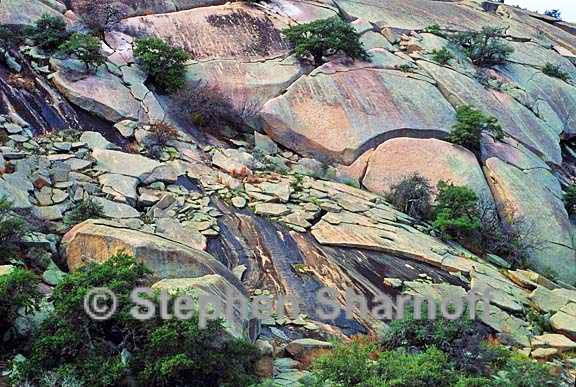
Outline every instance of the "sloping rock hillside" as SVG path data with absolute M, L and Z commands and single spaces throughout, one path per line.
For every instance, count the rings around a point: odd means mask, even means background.
M 52 265 L 33 264 L 44 277 L 43 291 L 49 296 L 59 277 L 123 251 L 150 267 L 158 289 L 192 289 L 221 297 L 231 288 L 243 297 L 293 295 L 301 300 L 299 315 L 252 322 L 237 316 L 230 331 L 239 337 L 247 331 L 293 359 L 270 360 L 267 374 L 276 376 L 277 385 L 295 385 L 305 373 L 295 364 L 310 347 L 331 345 L 307 340 L 382 333 L 387 324 L 355 311 L 353 320 L 342 316 L 326 321 L 316 317 L 316 291 L 324 287 L 334 288 L 343 307 L 347 288 L 371 298 L 381 293 L 394 297 L 407 294 L 436 298 L 492 291 L 490 314 L 479 314 L 482 322 L 503 342 L 525 354 L 557 366 L 567 383 L 574 382 L 576 365 L 572 348 L 576 347 L 576 228 L 563 203 L 563 194 L 576 177 L 576 26 L 493 1 L 369 0 L 278 0 L 228 3 L 217 0 L 124 0 L 124 17 L 100 37 L 105 64 L 86 74 L 80 62 L 42 52 L 27 39 L 0 60 L 0 193 L 12 201 L 14 210 L 43 227 L 26 238 L 27 246 L 44 249 Z M 530 250 L 526 267 L 514 268 L 504 259 L 446 239 L 430 224 L 398 211 L 385 198 L 393 185 L 414 172 L 425 177 L 435 186 L 440 180 L 468 186 L 503 219 L 526 223 L 539 248 Z M 240 132 L 197 127 L 177 114 L 175 98 L 158 92 L 133 56 L 135 40 L 145 35 L 160 37 L 187 51 L 191 58 L 185 65 L 186 90 L 206 83 L 231 99 L 231 108 L 247 113 Z M 356 29 L 372 61 L 351 61 L 336 54 L 319 67 L 298 59 L 280 31 L 288 26 L 322 19 L 338 14 Z M 506 62 L 488 69 L 475 66 L 455 45 L 427 28 L 436 24 L 443 32 L 476 31 L 486 26 L 504 28 L 504 41 L 515 49 Z M 64 15 L 70 31 L 83 30 L 78 13 L 84 0 L 0 1 L 0 25 L 29 26 L 43 14 Z M 505 135 L 499 140 L 484 132 L 478 154 L 447 141 L 459 107 L 466 104 L 496 117 Z M 81 201 L 90 199 L 101 207 L 100 215 L 73 225 L 67 220 Z M 169 123 L 178 133 L 163 143 L 154 138 L 154 124 Z M 433 60 L 433 51 L 446 46 L 455 58 L 442 65 Z M 556 65 L 572 78 L 563 80 L 544 74 L 546 63 Z M 544 330 L 535 321 L 535 315 L 547 318 Z

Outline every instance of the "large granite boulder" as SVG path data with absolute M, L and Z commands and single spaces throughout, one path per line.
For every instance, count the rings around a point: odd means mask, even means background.
M 441 180 L 451 182 L 457 185 L 466 185 L 473 189 L 479 197 L 492 201 L 491 193 L 480 166 L 474 154 L 465 148 L 439 140 L 431 139 L 396 138 L 381 144 L 374 152 L 368 162 L 368 167 L 364 178 L 362 182 L 364 186 L 372 192 L 385 193 L 389 192 L 391 186 L 399 182 L 402 178 L 415 173 L 428 178 L 434 187 Z
M 361 68 L 350 71 L 332 71 L 329 63 L 325 70 L 321 68 L 309 75 L 301 78 L 288 88 L 286 93 L 266 103 L 261 112 L 265 130 L 274 140 L 289 148 L 318 159 L 333 160 L 349 164 L 367 150 L 390 138 L 399 137 L 445 137 L 454 123 L 454 111 L 435 86 L 426 80 L 413 78 L 399 71 L 370 68 Z
M 555 25 L 531 16 L 530 12 L 514 7 L 506 5 L 501 5 L 497 11 L 504 16 L 508 25 L 507 34 L 518 38 L 529 39 L 544 45 L 552 45 L 559 46 L 571 51 L 572 53 L 576 53 L 576 36 Z
M 240 301 L 248 305 L 250 301 L 246 295 L 244 288 L 239 289 L 233 285 L 223 277 L 215 274 L 194 278 L 176 278 L 164 279 L 152 285 L 152 289 L 164 291 L 171 295 L 176 294 L 180 295 L 185 294 L 194 298 L 207 297 L 212 300 L 215 296 L 224 308 L 231 299 L 240 300 L 234 306 L 234 318 L 230 320 L 225 318 L 224 325 L 230 333 L 237 337 L 242 337 L 245 325 L 247 321 L 240 306 Z
M 492 14 L 464 5 L 454 2 L 407 0 L 388 0 L 384 2 L 380 0 L 368 0 L 360 2 L 353 0 L 338 0 L 337 3 L 344 15 L 351 19 L 360 18 L 368 21 L 381 28 L 385 28 L 396 33 L 401 33 L 413 30 L 421 30 L 431 25 L 436 24 L 451 30 L 479 30 L 484 26 L 505 27 L 504 21 Z
M 64 72 L 58 72 L 55 73 L 52 79 L 57 89 L 73 103 L 78 106 L 111 122 L 117 122 L 126 119 L 131 119 L 138 120 L 140 113 L 140 104 L 131 93 L 129 88 L 125 86 L 120 78 L 106 71 L 100 71 L 95 75 L 83 77 L 70 77 Z
M 155 170 L 158 167 L 162 164 L 155 160 L 139 155 L 126 153 L 119 151 L 103 149 L 95 149 L 92 154 L 92 156 L 96 161 L 96 167 L 101 170 L 112 173 L 122 175 L 143 179 Z
M 133 256 L 145 264 L 158 278 L 197 278 L 207 275 L 218 274 L 235 286 L 241 289 L 239 282 L 233 274 L 228 269 L 212 256 L 204 252 L 159 235 L 126 228 L 119 224 L 110 221 L 96 220 L 90 220 L 73 227 L 62 239 L 62 251 L 70 270 L 75 271 L 90 262 L 104 262 L 112 256 L 122 251 Z
M 543 120 L 558 133 L 563 133 L 566 137 L 571 137 L 576 134 L 576 117 L 573 115 L 576 110 L 576 87 L 556 78 L 551 77 L 532 67 L 514 64 L 509 64 L 506 66 L 498 68 L 498 72 L 506 79 L 521 87 L 526 93 L 530 99 L 531 108 L 538 113 Z M 563 71 L 572 70 L 569 74 L 576 80 L 576 68 L 569 63 L 562 66 Z
M 279 29 L 286 25 L 287 20 L 280 22 L 283 18 L 270 18 L 262 11 L 244 4 L 237 3 L 220 6 L 206 7 L 167 14 L 136 17 L 124 20 L 119 27 L 123 31 L 134 36 L 142 34 L 158 36 L 169 40 L 188 51 L 193 56 L 187 67 L 187 77 L 192 87 L 200 81 L 215 85 L 239 108 L 248 108 L 257 111 L 264 102 L 280 93 L 303 73 L 302 66 L 292 58 L 288 58 L 289 50 L 287 43 L 282 39 Z
M 530 252 L 529 264 L 539 272 L 552 272 L 560 279 L 572 284 L 576 279 L 576 254 L 572 240 L 572 227 L 562 201 L 560 184 L 550 171 L 544 168 L 528 169 L 521 168 L 495 157 L 491 157 L 485 161 L 485 172 L 496 201 L 499 205 L 501 214 L 505 219 L 516 218 L 523 219 L 531 229 L 532 236 L 540 240 L 539 248 Z M 525 156 L 516 156 L 515 159 L 527 161 Z M 514 152 L 514 147 L 508 147 L 509 152 Z
M 44 14 L 47 14 L 53 16 L 62 16 L 62 12 L 65 7 L 63 4 L 57 5 L 57 2 L 53 2 L 54 6 L 50 6 L 48 1 L 34 0 L 2 0 L 0 3 L 0 25 L 31 25 Z
M 529 109 L 517 101 L 510 95 L 500 91 L 485 87 L 476 80 L 451 69 L 428 62 L 419 61 L 419 65 L 432 75 L 444 95 L 455 105 L 469 104 L 480 110 L 497 118 L 505 133 L 529 147 L 539 152 L 544 160 L 556 164 L 560 164 L 562 159 L 559 142 L 559 128 L 554 128 L 538 117 Z

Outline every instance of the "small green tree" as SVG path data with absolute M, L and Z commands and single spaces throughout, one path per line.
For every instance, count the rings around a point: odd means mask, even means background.
M 496 118 L 486 115 L 480 111 L 468 105 L 463 105 L 458 108 L 456 112 L 456 119 L 457 121 L 447 139 L 451 142 L 455 144 L 461 145 L 477 153 L 480 149 L 481 136 L 483 132 L 488 131 L 494 136 L 496 140 L 502 140 L 504 136 L 502 129 Z
M 171 93 L 176 91 L 184 86 L 185 78 L 185 68 L 184 63 L 190 59 L 190 55 L 181 48 L 174 47 L 161 39 L 153 37 L 147 37 L 136 41 L 134 51 L 134 55 L 142 67 L 148 74 L 151 78 L 153 83 L 164 92 Z
M 66 42 L 59 47 L 59 51 L 63 54 L 77 58 L 85 65 L 87 73 L 88 71 L 97 69 L 101 65 L 105 63 L 105 60 L 103 56 L 100 52 L 101 44 L 99 39 L 93 36 L 77 33 L 73 33 Z
M 560 79 L 566 82 L 568 82 L 571 78 L 569 74 L 566 71 L 562 70 L 561 66 L 559 65 L 554 65 L 550 63 L 546 63 L 542 70 L 542 72 L 546 75 Z
M 41 48 L 49 50 L 53 50 L 59 47 L 66 39 L 68 35 L 65 22 L 61 17 L 51 16 L 47 14 L 44 14 L 36 21 L 34 25 L 26 30 L 26 34 L 35 42 L 35 44 Z
M 434 205 L 434 220 L 433 224 L 445 237 L 449 236 L 461 239 L 468 236 L 472 233 L 479 230 L 480 226 L 480 220 L 477 207 L 478 199 L 477 195 L 471 189 L 466 186 L 457 186 L 440 181 L 437 186 L 438 193 Z
M 282 33 L 290 43 L 294 45 L 296 55 L 301 58 L 312 57 L 315 65 L 319 66 L 324 63 L 324 57 L 341 52 L 352 59 L 369 60 L 369 56 L 359 39 L 359 35 L 350 24 L 346 23 L 340 17 L 333 17 L 331 18 L 318 20 L 308 23 L 296 25 L 283 30 Z
M 483 27 L 481 31 L 461 32 L 454 35 L 452 40 L 463 47 L 464 51 L 474 64 L 479 66 L 486 67 L 504 63 L 513 51 L 513 48 L 504 42 L 505 31 L 501 28 L 489 27 Z
M 432 60 L 442 65 L 448 64 L 450 60 L 454 58 L 452 54 L 446 47 L 442 47 L 440 50 L 436 49 L 433 50 L 431 54 L 432 54 Z
M 85 221 L 89 219 L 95 219 L 102 218 L 104 215 L 103 207 L 98 203 L 89 198 L 82 200 L 78 202 L 74 208 L 67 213 L 64 219 L 64 223 L 68 225 L 74 225 Z

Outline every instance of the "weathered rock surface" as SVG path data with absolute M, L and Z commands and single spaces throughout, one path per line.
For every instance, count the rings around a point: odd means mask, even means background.
M 293 59 L 288 58 L 288 47 L 280 35 L 279 28 L 285 26 L 276 18 L 270 18 L 260 10 L 238 3 L 211 7 L 205 7 L 174 13 L 130 18 L 123 21 L 120 28 L 133 35 L 143 33 L 169 39 L 175 44 L 187 50 L 192 55 L 192 60 L 187 67 L 187 78 L 193 84 L 204 82 L 216 86 L 241 109 L 257 110 L 264 102 L 280 93 L 302 74 L 302 67 Z
M 90 220 L 76 226 L 64 236 L 62 250 L 65 255 L 70 270 L 76 270 L 90 262 L 102 262 L 122 251 L 133 256 L 144 263 L 160 278 L 195 278 L 212 274 L 218 274 L 234 285 L 238 285 L 238 281 L 231 272 L 211 255 L 158 235 L 129 229 L 112 222 Z
M 233 321 L 225 320 L 225 325 L 231 333 L 238 337 L 242 337 L 244 325 L 246 321 L 241 314 L 239 306 L 241 301 L 248 305 L 249 301 L 245 294 L 245 288 L 238 289 L 234 286 L 223 277 L 215 274 L 194 278 L 176 278 L 164 279 L 152 285 L 152 289 L 164 290 L 171 294 L 185 294 L 194 297 L 205 297 L 211 301 L 215 298 L 224 308 L 230 300 L 239 300 L 238 305 L 235 309 L 235 318 Z
M 126 119 L 138 119 L 140 112 L 140 104 L 130 92 L 130 89 L 123 85 L 122 80 L 111 73 L 105 72 L 99 72 L 97 76 L 92 76 L 79 79 L 73 79 L 58 71 L 53 78 L 53 82 L 61 93 L 67 97 L 70 101 L 86 110 L 112 122 L 116 122 Z
M 559 142 L 559 133 L 536 116 L 527 108 L 508 95 L 495 90 L 486 88 L 477 81 L 456 71 L 428 62 L 422 61 L 418 64 L 433 76 L 442 92 L 452 103 L 457 105 L 468 104 L 488 114 L 495 116 L 499 121 L 505 133 L 513 137 L 524 145 L 540 153 L 544 160 L 558 165 L 561 161 Z
M 451 182 L 456 185 L 466 185 L 473 189 L 479 197 L 483 197 L 490 202 L 492 197 L 489 187 L 485 179 L 481 168 L 474 154 L 465 148 L 435 139 L 396 138 L 388 141 L 378 147 L 370 157 L 366 173 L 361 183 L 372 192 L 383 193 L 389 192 L 392 185 L 396 184 L 404 177 L 416 173 L 429 179 L 432 186 L 436 186 L 439 181 Z
M 160 166 L 160 162 L 138 155 L 130 154 L 119 151 L 100 149 L 93 150 L 92 156 L 96 161 L 96 167 L 108 172 L 142 179 L 152 172 L 156 168 Z
M 395 137 L 444 137 L 454 122 L 454 110 L 433 85 L 423 80 L 409 78 L 397 71 L 373 69 L 358 69 L 326 74 L 320 69 L 314 73 L 301 78 L 288 88 L 285 94 L 266 103 L 261 113 L 266 132 L 276 141 L 291 149 L 322 159 L 335 160 L 350 164 L 366 150 L 388 139 Z
M 572 240 L 572 226 L 560 197 L 561 193 L 559 183 L 546 169 L 537 169 L 524 171 L 496 158 L 490 158 L 484 163 L 488 182 L 505 219 L 525 219 L 532 228 L 532 231 L 541 242 L 542 247 L 531 252 L 529 259 L 530 264 L 539 271 L 548 270 L 557 273 L 558 277 L 568 282 L 573 282 L 576 277 L 576 256 Z
M 58 9 L 51 7 L 44 2 L 39 0 L 31 0 L 27 1 L 17 0 L 3 0 L 0 4 L 0 24 L 5 25 L 5 24 L 12 25 L 31 25 L 44 14 L 47 14 L 53 16 L 62 16 L 62 13 Z

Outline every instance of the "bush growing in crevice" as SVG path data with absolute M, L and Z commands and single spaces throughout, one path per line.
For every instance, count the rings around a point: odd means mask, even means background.
M 66 42 L 59 46 L 58 51 L 65 55 L 77 58 L 79 60 L 84 64 L 87 72 L 94 70 L 105 63 L 105 59 L 100 52 L 101 47 L 101 43 L 99 39 L 93 36 L 77 33 L 75 33 L 70 36 Z
M 390 191 L 385 197 L 386 200 L 399 210 L 417 219 L 428 219 L 431 213 L 432 188 L 428 179 L 416 173 L 402 178 L 399 182 L 391 186 Z
M 150 125 L 149 133 L 150 140 L 155 143 L 164 146 L 170 141 L 179 139 L 179 135 L 178 130 L 174 127 L 164 122 L 158 122 Z
M 134 50 L 134 55 L 139 64 L 149 76 L 153 84 L 158 87 L 161 91 L 170 94 L 182 88 L 185 82 L 185 62 L 189 60 L 190 56 L 185 50 L 173 46 L 159 38 L 153 37 L 148 37 L 136 40 Z
M 294 47 L 296 55 L 301 58 L 307 58 L 311 57 L 316 66 L 322 65 L 325 57 L 341 53 L 352 59 L 369 60 L 370 56 L 364 48 L 359 39 L 359 34 L 354 30 L 353 26 L 347 23 L 339 17 L 333 17 L 325 19 L 317 20 L 312 22 L 300 24 L 285 29 L 281 32 Z
M 453 35 L 451 38 L 454 42 L 462 47 L 465 53 L 475 65 L 483 67 L 489 67 L 500 64 L 504 64 L 509 56 L 514 51 L 510 45 L 506 44 L 504 39 L 505 35 L 504 29 L 492 27 L 483 27 L 481 31 L 460 32 Z
M 548 76 L 560 79 L 566 82 L 570 81 L 571 79 L 570 75 L 562 69 L 560 65 L 554 65 L 550 63 L 546 63 L 542 70 L 543 73 Z
M 505 259 L 511 264 L 513 268 L 527 268 L 527 259 L 529 255 L 544 248 L 546 243 L 540 238 L 535 230 L 534 224 L 525 218 L 512 213 L 507 219 L 501 219 L 494 204 L 481 198 L 477 204 L 480 222 L 480 231 L 479 238 L 481 245 L 480 247 L 483 252 L 489 252 L 497 255 Z
M 440 37 L 445 38 L 446 36 L 446 34 L 442 32 L 441 26 L 438 24 L 433 24 L 423 28 L 425 29 L 421 31 L 424 33 L 428 33 L 436 35 Z
M 76 203 L 74 208 L 67 213 L 64 219 L 64 223 L 70 226 L 78 224 L 90 219 L 96 219 L 104 217 L 103 207 L 101 205 L 90 198 L 86 198 Z
M 26 35 L 33 40 L 35 44 L 41 48 L 48 50 L 55 50 L 67 39 L 68 35 L 65 22 L 62 17 L 52 16 L 45 14 L 36 21 L 34 25 L 26 29 Z
M 450 63 L 448 62 L 454 58 L 454 57 L 450 51 L 445 47 L 442 47 L 440 50 L 436 49 L 433 50 L 431 54 L 432 55 L 431 57 L 433 61 L 438 63 L 439 64 L 444 65 Z
M 459 240 L 465 240 L 472 234 L 480 229 L 480 220 L 477 206 L 478 198 L 474 191 L 466 186 L 457 186 L 440 181 L 437 186 L 438 193 L 434 205 L 434 220 L 433 224 L 441 233 L 443 237 L 448 238 L 453 237 Z
M 504 133 L 498 121 L 495 117 L 488 116 L 469 105 L 464 105 L 457 108 L 456 115 L 456 122 L 452 128 L 447 140 L 455 144 L 463 146 L 476 153 L 480 151 L 481 137 L 483 132 L 488 132 L 493 135 L 496 140 L 501 141 L 504 137 Z
M 224 94 L 217 86 L 201 83 L 193 87 L 183 89 L 174 95 L 174 107 L 175 113 L 195 125 L 201 128 L 219 131 L 229 128 L 236 130 L 241 130 L 245 124 L 254 118 L 258 110 L 257 106 L 248 102 L 244 103 L 240 109 L 233 103 L 232 99 Z

